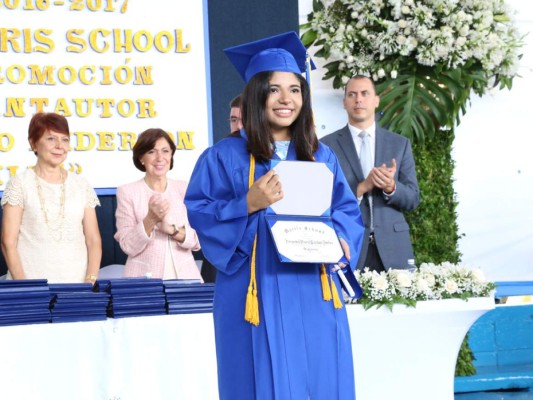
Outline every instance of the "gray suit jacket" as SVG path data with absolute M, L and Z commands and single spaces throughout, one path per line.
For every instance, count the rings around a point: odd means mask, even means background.
M 397 161 L 397 168 L 395 176 L 396 190 L 392 196 L 388 197 L 379 188 L 373 191 L 374 233 L 379 254 L 386 269 L 395 268 L 408 268 L 408 259 L 414 258 L 409 233 L 409 227 L 402 212 L 415 209 L 421 200 L 416 176 L 414 160 L 410 142 L 407 138 L 382 128 L 376 123 L 375 166 L 385 163 L 389 167 L 393 158 Z M 343 171 L 352 190 L 356 196 L 357 185 L 364 179 L 363 173 L 350 131 L 347 126 L 322 138 L 321 141 L 327 145 L 336 153 Z M 363 269 L 368 247 L 370 216 L 368 197 L 366 193 L 360 204 L 361 213 L 365 224 L 365 234 L 361 252 L 357 265 L 357 269 Z

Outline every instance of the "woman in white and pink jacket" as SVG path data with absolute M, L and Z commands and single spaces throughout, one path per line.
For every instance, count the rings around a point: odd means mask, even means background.
M 176 147 L 168 134 L 163 129 L 148 129 L 140 134 L 133 150 L 133 160 L 135 167 L 146 173 L 143 179 L 118 187 L 116 217 L 117 232 L 114 237 L 119 243 L 121 248 L 128 256 L 123 276 L 130 277 L 149 276 L 153 278 L 172 279 L 202 279 L 191 250 L 200 250 L 200 245 L 195 230 L 189 225 L 186 208 L 183 201 L 187 186 L 187 182 L 167 178 L 168 171 L 173 168 L 173 157 Z

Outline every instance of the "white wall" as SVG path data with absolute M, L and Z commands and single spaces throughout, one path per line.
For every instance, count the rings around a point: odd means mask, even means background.
M 531 98 L 533 91 L 533 33 L 526 37 L 527 43 L 521 63 L 520 78 L 515 79 L 512 91 L 496 91 L 481 98 L 474 98 L 470 107 L 457 128 L 453 156 L 456 162 L 455 179 L 455 188 L 459 202 L 458 215 L 459 230 L 464 236 L 459 243 L 464 263 L 482 268 L 490 280 L 533 280 L 533 154 L 533 128 L 530 117 L 533 113 Z M 346 124 L 346 116 L 342 106 L 342 91 L 331 89 L 331 81 L 323 81 L 323 59 L 314 59 L 319 67 L 312 75 L 313 104 L 318 133 L 320 137 Z M 533 31 L 533 3 L 527 0 L 507 0 L 507 4 L 517 11 L 516 20 L 520 30 L 524 33 Z M 306 22 L 308 13 L 312 11 L 312 0 L 299 0 L 301 23 Z

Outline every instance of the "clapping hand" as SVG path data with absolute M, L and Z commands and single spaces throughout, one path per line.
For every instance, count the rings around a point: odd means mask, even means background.
M 152 195 L 149 200 L 149 207 L 148 216 L 154 223 L 158 223 L 162 221 L 165 217 L 169 211 L 170 207 L 169 201 L 165 199 L 160 195 Z
M 384 192 L 389 193 L 393 192 L 395 187 L 395 182 L 394 178 L 397 166 L 395 159 L 391 159 L 391 167 L 387 167 L 385 163 L 378 167 L 373 168 L 370 173 L 369 176 L 372 182 L 373 186 L 382 189 Z

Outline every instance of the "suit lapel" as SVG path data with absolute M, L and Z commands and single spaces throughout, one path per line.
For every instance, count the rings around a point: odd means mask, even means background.
M 351 133 L 347 125 L 339 134 L 338 141 L 340 148 L 344 154 L 345 159 L 349 162 L 350 166 L 355 174 L 359 180 L 364 180 L 364 178 L 360 162 Z

